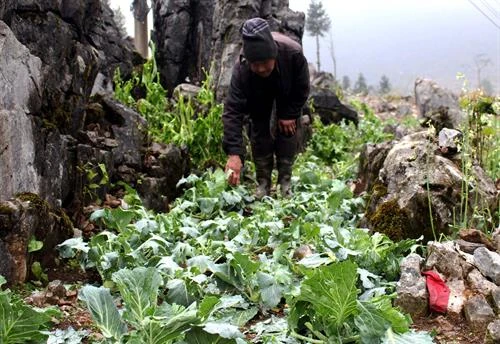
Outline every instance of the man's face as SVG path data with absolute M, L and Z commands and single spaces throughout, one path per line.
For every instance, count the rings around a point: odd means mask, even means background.
M 268 60 L 252 62 L 249 63 L 251 71 L 256 74 L 260 77 L 262 78 L 266 78 L 270 76 L 273 71 L 275 67 L 275 59 L 268 59 Z

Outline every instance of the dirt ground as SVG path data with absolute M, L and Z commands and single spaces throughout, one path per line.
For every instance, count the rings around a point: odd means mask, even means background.
M 485 331 L 481 331 L 470 329 L 464 317 L 455 317 L 439 315 L 432 315 L 427 317 L 414 320 L 413 329 L 421 331 L 426 331 L 434 336 L 434 342 L 438 344 L 478 344 L 483 343 L 484 339 Z

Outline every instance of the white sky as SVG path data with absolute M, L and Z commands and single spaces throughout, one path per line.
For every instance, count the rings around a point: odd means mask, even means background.
M 473 58 L 478 54 L 485 54 L 490 60 L 490 64 L 482 71 L 482 76 L 488 78 L 495 86 L 497 93 L 500 92 L 500 29 L 490 22 L 467 0 L 323 0 L 323 4 L 332 22 L 332 32 L 337 62 L 338 78 L 348 75 L 353 83 L 360 72 L 364 74 L 369 84 L 378 85 L 380 78 L 383 74 L 387 75 L 393 85 L 398 87 L 405 93 L 412 93 L 414 80 L 418 77 L 430 77 L 445 86 L 456 90 L 461 87 L 463 81 L 456 81 L 456 74 L 461 71 L 476 87 L 476 70 Z M 479 6 L 500 26 L 500 0 L 471 0 Z M 330 40 L 328 34 L 320 41 L 322 70 L 333 72 L 333 65 L 329 50 Z M 111 6 L 115 8 L 120 7 L 126 18 L 127 32 L 133 37 L 133 19 L 129 10 L 132 0 L 111 0 Z M 304 50 L 309 62 L 316 63 L 316 51 L 315 40 L 306 33 L 303 40 Z M 289 0 L 291 9 L 306 12 L 309 5 L 310 0 Z M 486 2 L 491 8 L 483 7 Z M 152 27 L 150 14 L 150 29 Z

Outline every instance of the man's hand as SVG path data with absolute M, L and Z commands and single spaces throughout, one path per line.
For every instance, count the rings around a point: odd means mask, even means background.
M 234 185 L 238 185 L 240 181 L 240 175 L 242 167 L 242 163 L 239 155 L 230 155 L 228 158 L 225 169 L 226 173 L 228 172 L 230 173 L 228 179 L 229 184 Z
M 294 119 L 287 120 L 283 119 L 280 119 L 278 122 L 280 132 L 288 136 L 292 136 L 295 135 L 296 131 L 296 120 Z

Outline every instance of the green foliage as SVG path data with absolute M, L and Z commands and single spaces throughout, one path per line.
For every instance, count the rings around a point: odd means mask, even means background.
M 323 36 L 325 32 L 329 30 L 331 23 L 330 19 L 328 15 L 323 7 L 321 0 L 313 0 L 310 4 L 307 12 L 306 29 L 311 36 Z
M 42 310 L 33 308 L 27 305 L 9 290 L 0 290 L 0 343 L 5 344 L 22 344 L 32 342 L 43 342 L 48 337 L 43 331 L 50 326 L 52 317 L 60 314 L 52 308 Z M 0 288 L 6 281 L 0 274 Z
M 480 164 L 492 178 L 494 180 L 500 179 L 500 121 L 499 117 L 500 113 L 500 97 L 495 98 L 486 96 L 480 92 L 470 92 L 461 97 L 460 102 L 461 107 L 467 112 L 468 120 L 464 135 L 466 140 L 462 151 L 465 154 L 470 154 L 470 158 L 477 160 Z
M 289 322 L 292 330 L 302 330 L 304 326 L 309 329 L 315 337 L 321 340 L 334 338 L 339 342 L 343 342 L 344 338 L 363 343 L 378 343 L 389 328 L 398 333 L 408 332 L 411 319 L 405 316 L 392 306 L 391 299 L 386 295 L 378 296 L 365 301 L 359 301 L 357 285 L 358 280 L 356 264 L 348 260 L 343 262 L 321 267 L 308 273 L 306 279 L 302 282 L 300 293 L 297 297 L 293 297 L 290 301 L 291 308 Z
M 362 316 L 358 323 L 370 323 L 359 302 L 372 314 L 384 313 L 378 333 L 381 339 L 389 325 L 397 328 L 397 314 L 373 297 L 392 290 L 399 270 L 399 259 L 411 250 L 415 242 L 411 240 L 394 243 L 384 235 L 371 233 L 355 227 L 364 206 L 362 199 L 355 198 L 345 183 L 333 178 L 331 169 L 312 155 L 309 160 L 299 160 L 295 166 L 294 195 L 289 199 L 270 199 L 255 203 L 244 186 L 233 188 L 227 185 L 225 174 L 220 169 L 200 176 L 191 175 L 178 183 L 185 188 L 184 195 L 175 201 L 168 214 L 152 214 L 137 204 L 128 209 L 109 209 L 96 211 L 91 218 L 105 229 L 87 243 L 72 239 L 60 245 L 61 255 L 79 257 L 85 266 L 96 266 L 107 284 L 118 287 L 124 308 L 120 320 L 130 326 L 130 331 L 122 335 L 122 341 L 145 341 L 161 329 L 156 298 L 173 307 L 186 307 L 196 315 L 179 336 L 185 341 L 195 343 L 209 340 L 225 343 L 242 341 L 242 335 L 239 329 L 260 314 L 270 309 L 284 308 L 284 302 L 300 295 L 302 280 L 307 277 L 302 286 L 324 294 L 317 286 L 327 282 L 330 290 L 324 305 L 332 303 L 331 297 L 343 307 L 332 313 L 336 320 L 329 325 L 329 333 L 323 332 L 320 319 L 310 319 L 311 327 L 300 327 L 311 336 L 321 335 L 334 338 L 357 336 L 356 316 Z M 255 332 L 263 342 L 273 343 L 275 337 L 292 342 L 286 323 L 277 324 L 267 319 L 255 325 Z M 297 261 L 293 257 L 295 249 L 305 243 L 315 248 L 315 254 Z M 308 303 L 304 300 L 297 301 L 297 308 Z M 342 281 L 332 278 L 331 274 L 342 276 Z M 342 321 L 345 317 L 349 326 L 345 328 Z M 338 284 L 340 295 L 334 294 Z M 308 306 L 312 315 L 315 306 Z M 196 307 L 197 300 L 205 300 Z M 372 297 L 376 304 L 370 306 Z
M 351 122 L 347 123 L 343 122 L 339 125 L 335 124 L 324 126 L 318 118 L 315 118 L 313 125 L 314 134 L 311 139 L 306 153 L 303 158 L 308 160 L 313 156 L 319 158 L 324 163 L 332 166 L 336 177 L 342 179 L 354 178 L 357 169 L 359 153 L 364 144 L 372 143 L 373 144 L 380 143 L 392 139 L 392 135 L 384 132 L 381 120 L 376 117 L 371 109 L 366 106 L 366 104 L 358 102 L 351 103 L 362 116 L 357 127 Z
M 176 99 L 168 100 L 166 90 L 160 85 L 160 77 L 154 57 L 144 64 L 141 77 L 135 73 L 129 81 L 123 81 L 118 69 L 115 73 L 114 81 L 115 85 L 115 97 L 124 104 L 137 110 L 148 122 L 148 133 L 152 140 L 165 143 L 173 143 L 179 146 L 187 146 L 194 165 L 203 167 L 208 164 L 218 166 L 224 161 L 225 155 L 222 149 L 223 126 L 221 118 L 223 110 L 223 105 L 217 103 L 214 94 L 210 76 L 207 74 L 200 91 L 195 97 L 186 99 L 181 95 Z M 132 95 L 135 89 L 142 89 L 145 93 L 145 97 L 136 101 Z

